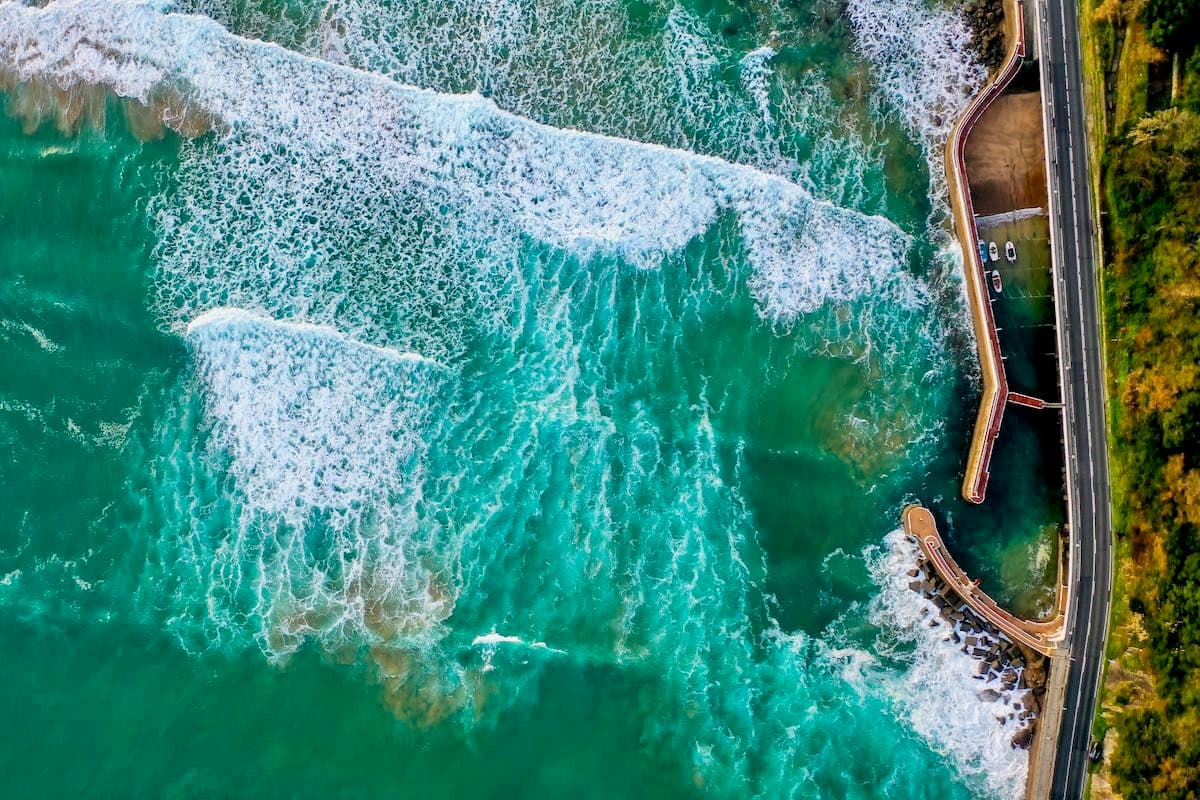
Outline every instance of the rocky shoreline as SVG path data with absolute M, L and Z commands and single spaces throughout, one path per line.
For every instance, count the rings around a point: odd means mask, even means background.
M 962 9 L 971 33 L 971 49 L 975 52 L 986 69 L 991 72 L 999 68 L 1004 61 L 1006 53 L 1006 38 L 1004 30 L 1004 15 L 1003 0 L 965 0 L 962 4 Z
M 973 677 L 986 685 L 977 693 L 980 700 L 986 702 L 1000 701 L 1011 709 L 1007 714 L 996 716 L 1002 727 L 1011 724 L 1016 728 L 1010 742 L 1013 748 L 1028 749 L 1032 743 L 1045 692 L 1048 665 L 1045 657 L 1011 641 L 992 625 L 976 616 L 960 597 L 940 579 L 928 564 L 923 554 L 918 554 L 916 566 L 908 571 L 910 589 L 930 601 L 934 611 L 927 607 L 921 612 L 929 627 L 946 629 L 943 641 L 962 646 L 960 651 L 980 662 Z

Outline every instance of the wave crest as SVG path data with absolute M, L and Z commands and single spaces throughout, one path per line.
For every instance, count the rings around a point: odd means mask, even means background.
M 262 308 L 273 314 L 344 325 L 320 299 L 355 294 L 345 253 L 369 257 L 391 282 L 421 296 L 405 310 L 366 299 L 368 318 L 355 326 L 355 335 L 374 340 L 383 319 L 405 314 L 419 318 L 422 306 L 472 302 L 483 318 L 500 312 L 526 237 L 584 258 L 615 255 L 640 268 L 655 267 L 729 214 L 744 231 L 754 290 L 765 318 L 785 323 L 825 305 L 880 293 L 902 303 L 920 303 L 924 295 L 901 264 L 910 239 L 889 222 L 819 201 L 793 182 L 710 157 L 543 125 L 502 111 L 483 97 L 436 94 L 292 54 L 283 49 L 235 37 L 201 18 L 161 13 L 150 5 L 79 0 L 39 9 L 7 6 L 0 12 L 0 58 L 27 79 L 108 86 L 119 95 L 146 100 L 157 91 L 172 91 L 227 125 L 230 132 L 190 143 L 178 193 L 154 209 L 162 232 L 162 308 L 186 320 L 215 304 Z M 473 297 L 429 295 L 430 273 L 446 286 L 472 285 Z M 274 271 L 269 290 L 279 296 L 267 304 L 250 296 L 246 284 L 261 292 L 263 269 Z M 404 343 L 438 356 L 434 343 L 410 338 Z M 475 281 L 465 274 L 465 261 L 476 271 Z
M 272 658 L 284 658 L 311 637 L 331 650 L 429 637 L 453 608 L 455 587 L 445 552 L 420 522 L 425 447 L 423 435 L 446 371 L 423 357 L 358 343 L 328 328 L 276 321 L 233 309 L 218 309 L 193 321 L 186 333 L 195 368 L 195 379 L 183 382 L 180 406 L 160 426 L 159 512 L 165 517 L 153 557 L 166 574 L 148 574 L 152 596 L 171 598 L 171 626 L 190 650 L 252 638 Z

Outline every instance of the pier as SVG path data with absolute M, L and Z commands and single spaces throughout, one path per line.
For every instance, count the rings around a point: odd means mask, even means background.
M 1008 392 L 1008 402 L 1014 405 L 1024 405 L 1025 408 L 1031 408 L 1039 410 L 1050 407 L 1055 404 L 1045 402 L 1042 398 L 1029 395 L 1024 395 L 1020 392 Z
M 920 547 L 923 564 L 979 619 L 1021 648 L 1046 657 L 1046 671 L 1030 753 L 1026 800 L 1079 796 L 1070 786 L 1084 786 L 1090 712 L 1102 661 L 1106 615 L 1082 610 L 1097 605 L 1097 596 L 1107 597 L 1108 573 L 1097 555 L 1108 529 L 1106 488 L 1083 495 L 1078 484 L 1103 471 L 1103 389 L 1087 386 L 1088 372 L 1102 375 L 1094 349 L 1089 352 L 1088 341 L 1099 341 L 1088 236 L 1087 207 L 1076 204 L 1076 191 L 1086 191 L 1086 159 L 1074 159 L 1070 150 L 1084 151 L 1083 131 L 1070 121 L 1071 84 L 1059 61 L 1074 47 L 1061 0 L 1036 0 L 1027 19 L 1025 0 L 1004 0 L 1004 29 L 1009 42 L 1005 60 L 955 124 L 947 143 L 945 164 L 956 236 L 962 248 L 965 285 L 980 364 L 982 391 L 960 492 L 969 503 L 984 503 L 994 450 L 1008 405 L 1014 425 L 1061 425 L 1067 524 L 1058 537 L 1058 566 L 1053 607 L 1045 619 L 1022 619 L 1003 608 L 951 557 L 932 512 L 916 504 L 903 509 L 903 529 Z M 980 227 L 995 241 L 1017 240 L 1021 249 L 1001 263 L 980 252 Z M 1037 90 L 1031 89 L 1024 72 L 1027 29 L 1038 67 Z M 1060 21 L 1068 44 L 1046 50 Z M 1079 425 L 1078 408 L 1084 408 L 1099 424 Z M 1004 277 L 989 290 L 989 273 L 995 270 Z M 1035 112 L 1041 123 L 1036 133 L 1027 118 Z M 1087 626 L 1082 647 L 1078 644 L 1080 620 Z M 1071 305 L 1060 300 L 1077 296 L 1088 298 Z M 1080 602 L 1083 582 L 1094 587 Z M 1045 321 L 1052 305 L 1053 322 Z
M 1010 45 L 1006 61 L 992 81 L 977 95 L 951 131 L 946 152 L 946 171 L 954 220 L 963 252 L 968 301 L 971 309 L 982 375 L 983 391 L 967 461 L 961 495 L 970 502 L 980 504 L 985 498 L 992 452 L 999 433 L 1009 392 L 995 320 L 983 275 L 985 267 L 979 253 L 977 228 L 964 157 L 967 137 L 984 112 L 1009 84 L 1020 69 L 1025 53 L 1023 14 L 1023 0 L 1007 0 L 1005 18 Z

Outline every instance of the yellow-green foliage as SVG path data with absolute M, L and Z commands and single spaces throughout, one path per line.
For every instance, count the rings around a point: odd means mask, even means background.
M 1139 576 L 1129 590 L 1129 610 L 1143 616 L 1157 697 L 1146 704 L 1121 710 L 1116 721 L 1120 741 L 1111 762 L 1114 787 L 1128 800 L 1193 800 L 1200 796 L 1200 102 L 1200 71 L 1200 57 L 1189 59 L 1182 104 L 1140 117 L 1110 139 L 1104 155 L 1103 186 L 1108 215 L 1108 260 L 1105 283 L 1110 373 L 1116 384 L 1112 390 L 1116 526 Z

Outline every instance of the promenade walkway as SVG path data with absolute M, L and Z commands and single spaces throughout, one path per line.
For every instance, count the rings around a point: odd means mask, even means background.
M 968 456 L 961 492 L 967 502 L 982 503 L 986 494 L 991 457 L 1008 402 L 1029 408 L 1062 408 L 1062 403 L 1010 391 L 978 243 L 979 236 L 965 163 L 966 141 L 975 124 L 1020 71 L 1026 52 L 1023 0 L 1004 0 L 1005 24 L 1009 47 L 1005 62 L 989 84 L 974 99 L 952 129 L 946 148 L 945 163 L 955 228 L 963 252 L 966 289 L 980 361 L 983 390 Z M 1009 613 L 978 587 L 949 554 L 932 514 L 917 504 L 903 510 L 903 527 L 917 542 L 928 563 L 944 583 L 976 614 L 1012 641 L 1048 657 L 1049 673 L 1030 758 L 1025 800 L 1045 800 L 1050 794 L 1071 661 L 1066 646 L 1067 633 L 1066 618 L 1077 554 L 1060 544 L 1055 606 L 1047 620 L 1026 620 Z M 1046 82 L 1044 60 L 1042 85 Z
M 919 546 L 941 580 L 960 597 L 977 616 L 994 626 L 1012 641 L 1048 656 L 1062 655 L 1062 645 L 1066 632 L 1062 603 L 1066 593 L 1061 586 L 1056 594 L 1056 608 L 1048 620 L 1029 620 L 1017 617 L 1004 609 L 977 586 L 950 555 L 937 529 L 936 523 L 930 510 L 915 504 L 906 507 L 903 513 L 903 523 L 906 533 L 915 538 Z M 1063 579 L 1064 572 L 1060 562 L 1059 581 Z
M 966 139 L 974 126 L 989 106 L 1005 89 L 1020 69 L 1025 53 L 1023 14 L 1023 0 L 1005 0 L 1005 19 L 1010 47 L 1006 61 L 992 81 L 977 95 L 952 129 L 946 149 L 946 170 L 955 225 L 963 252 L 968 301 L 971 309 L 983 381 L 983 392 L 968 457 L 962 488 L 963 498 L 974 503 L 982 503 L 986 493 L 991 456 L 1000 428 L 1009 393 L 995 321 L 983 276 L 984 265 L 977 245 L 978 237 L 964 156 Z
M 1016 392 L 1009 392 L 1008 397 L 1008 401 L 1015 405 L 1018 405 L 1039 410 L 1049 407 L 1059 407 L 1060 404 L 1053 404 L 1039 398 Z

